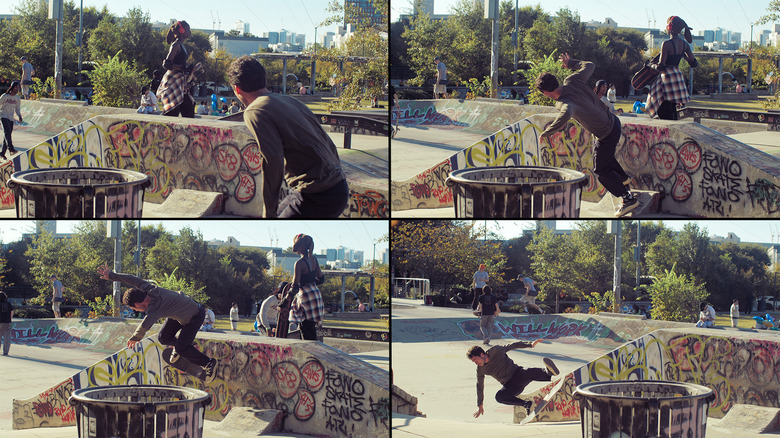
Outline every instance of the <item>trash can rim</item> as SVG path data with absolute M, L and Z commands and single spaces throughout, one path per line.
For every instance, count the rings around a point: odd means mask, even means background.
M 109 173 L 122 174 L 133 177 L 138 179 L 131 181 L 118 181 L 103 183 L 75 184 L 67 184 L 66 187 L 104 187 L 122 185 L 134 185 L 145 182 L 150 177 L 143 173 L 131 170 L 111 168 L 95 167 L 68 167 L 63 168 L 31 169 L 15 172 L 10 176 L 9 180 L 17 184 L 27 185 L 32 184 L 38 186 L 57 187 L 61 187 L 65 184 L 45 181 L 31 181 L 24 178 L 27 174 L 34 173 L 41 173 L 59 171 L 69 171 L 73 170 L 78 171 L 97 171 Z
M 594 382 L 578 385 L 575 389 L 574 393 L 582 397 L 608 398 L 612 399 L 631 400 L 679 400 L 693 397 L 696 398 L 707 397 L 713 394 L 713 390 L 705 386 L 696 384 L 672 381 L 656 380 L 631 380 L 627 381 L 612 381 Z M 680 387 L 686 387 L 697 390 L 699 394 L 661 396 L 646 397 L 611 394 L 607 393 L 603 394 L 593 392 L 589 388 L 598 386 L 614 384 L 656 384 Z
M 573 169 L 569 169 L 544 166 L 485 166 L 483 167 L 478 167 L 455 170 L 450 173 L 448 179 L 454 182 L 469 184 L 498 185 L 516 184 L 533 185 L 539 185 L 537 186 L 576 182 L 582 180 L 584 181 L 587 177 L 584 173 Z M 493 170 L 512 169 L 518 169 L 516 168 L 538 170 L 548 170 L 564 174 L 572 179 L 567 179 L 559 181 L 538 182 L 518 183 L 512 183 L 488 181 L 484 181 L 472 180 L 464 178 L 460 175 L 470 172 L 475 172 L 489 169 Z
M 159 405 L 178 404 L 192 402 L 200 402 L 211 397 L 209 393 L 200 389 L 177 386 L 155 385 L 117 385 L 113 386 L 98 386 L 78 389 L 73 391 L 69 399 L 70 402 L 111 404 L 128 405 L 137 405 L 141 406 L 150 404 Z M 155 388 L 169 390 L 175 390 L 181 393 L 188 393 L 195 398 L 188 398 L 180 400 L 160 401 L 151 402 L 145 401 L 132 401 L 96 399 L 83 395 L 83 393 L 91 391 L 125 389 L 129 389 L 132 388 Z

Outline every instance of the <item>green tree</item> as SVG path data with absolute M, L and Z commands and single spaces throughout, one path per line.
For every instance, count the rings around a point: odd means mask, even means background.
M 529 103 L 535 105 L 553 105 L 554 101 L 548 98 L 537 89 L 535 85 L 536 78 L 543 73 L 552 73 L 558 80 L 562 84 L 566 76 L 571 75 L 571 70 L 565 69 L 558 60 L 557 52 L 554 49 L 550 54 L 542 58 L 528 69 L 521 72 L 530 87 L 527 98 Z
M 582 297 L 586 291 L 578 290 L 575 284 L 570 281 L 569 274 L 576 272 L 575 262 L 577 250 L 572 240 L 567 236 L 555 234 L 549 228 L 543 227 L 534 234 L 534 240 L 527 247 L 533 255 L 532 259 L 533 279 L 540 285 L 538 299 L 543 300 L 552 299 L 557 296 L 562 298 L 571 297 Z
M 706 291 L 703 284 L 697 283 L 691 275 L 675 274 L 675 265 L 669 270 L 659 276 L 658 280 L 648 288 L 652 302 L 651 314 L 654 319 L 671 321 L 694 322 L 698 319 L 699 307 L 700 303 L 707 299 L 709 295 Z
M 118 54 L 104 61 L 97 62 L 94 70 L 86 73 L 94 87 L 93 100 L 95 104 L 104 106 L 129 108 L 138 105 L 141 87 L 147 82 L 145 71 L 137 71 L 134 64 L 129 62 L 120 60 Z

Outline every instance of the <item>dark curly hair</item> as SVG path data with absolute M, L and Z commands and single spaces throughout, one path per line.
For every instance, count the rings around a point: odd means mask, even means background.
M 467 352 L 467 357 L 470 359 L 474 357 L 480 356 L 486 352 L 479 346 L 472 346 Z
M 535 83 L 536 87 L 539 91 L 543 91 L 551 92 L 555 90 L 559 87 L 559 83 L 557 79 L 553 74 L 549 73 L 541 73 L 536 79 Z
M 147 292 L 141 290 L 136 288 L 130 288 L 124 292 L 122 301 L 124 305 L 132 307 L 141 302 L 146 298 Z
M 251 92 L 259 90 L 266 87 L 266 72 L 264 68 L 257 59 L 245 55 L 233 61 L 230 66 L 227 73 L 229 83 L 238 87 L 245 92 Z

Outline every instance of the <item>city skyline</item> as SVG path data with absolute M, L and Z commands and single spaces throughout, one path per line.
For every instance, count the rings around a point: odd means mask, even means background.
M 699 35 L 699 31 L 714 30 L 719 27 L 734 32 L 740 32 L 743 43 L 750 41 L 750 25 L 768 13 L 767 8 L 770 1 L 738 0 L 726 3 L 725 0 L 691 0 L 684 2 L 673 0 L 657 0 L 647 7 L 627 8 L 626 3 L 618 0 L 548 0 L 544 2 L 527 3 L 520 2 L 519 7 L 540 5 L 547 14 L 554 15 L 561 9 L 566 7 L 579 14 L 583 22 L 595 21 L 602 22 L 608 17 L 613 19 L 621 27 L 665 29 L 667 17 L 674 15 L 681 16 L 693 29 L 691 33 L 695 36 Z M 391 2 L 391 23 L 397 21 L 400 15 L 411 12 L 413 0 L 397 0 Z M 460 0 L 434 0 L 434 14 L 449 14 L 451 10 Z M 763 29 L 771 30 L 773 24 L 767 24 L 753 27 L 754 41 L 758 43 L 758 35 Z

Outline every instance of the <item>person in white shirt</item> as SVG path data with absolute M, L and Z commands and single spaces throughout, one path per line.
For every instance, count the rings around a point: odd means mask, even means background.
M 594 91 L 602 102 L 609 108 L 611 113 L 616 114 L 622 114 L 624 110 L 620 109 L 616 109 L 612 101 L 610 101 L 606 93 L 608 93 L 607 88 L 607 82 L 604 80 L 599 80 L 596 84 Z M 614 90 L 613 95 L 614 97 Z
M 20 110 L 21 104 L 21 98 L 19 94 L 21 88 L 19 81 L 13 81 L 5 93 L 0 96 L 0 121 L 2 125 L 4 133 L 4 137 L 2 149 L 0 152 L 0 158 L 6 159 L 5 153 L 8 149 L 12 154 L 17 152 L 15 151 L 12 140 L 12 135 L 14 124 L 14 113 L 16 113 L 20 124 L 23 120 Z
M 735 299 L 732 304 L 730 308 L 731 326 L 736 328 L 739 318 L 739 301 Z
M 141 104 L 137 111 L 138 113 L 145 114 L 155 114 L 157 111 L 157 98 L 155 94 L 151 92 L 147 86 L 144 86 L 142 89 Z
M 278 323 L 278 319 L 280 311 L 279 308 L 279 304 L 280 300 L 278 294 L 272 294 L 262 302 L 260 311 L 257 316 L 258 322 L 265 328 L 266 332 L 269 336 L 274 336 L 274 331 Z
M 205 316 L 200 331 L 208 331 L 213 330 L 215 321 L 215 315 L 212 309 L 207 307 L 205 311 Z
M 613 104 L 616 103 L 616 89 L 614 83 L 610 84 L 606 95 L 609 102 Z
M 232 328 L 233 331 L 237 330 L 238 323 L 239 319 L 239 314 L 238 307 L 236 303 L 232 303 L 232 306 L 230 312 L 230 320 Z
M 716 315 L 714 308 L 706 303 L 707 302 L 702 302 L 700 306 L 700 316 L 699 320 L 696 324 L 696 327 L 710 328 L 714 326 Z

